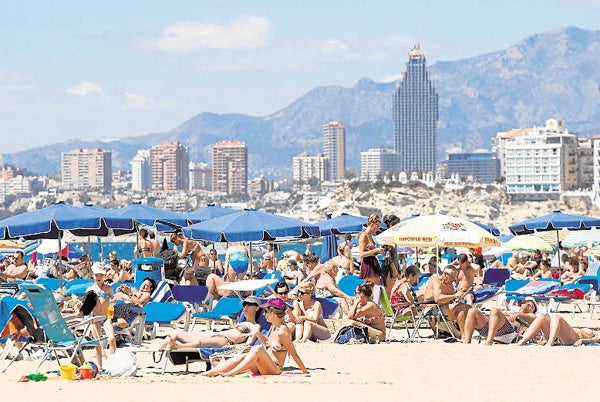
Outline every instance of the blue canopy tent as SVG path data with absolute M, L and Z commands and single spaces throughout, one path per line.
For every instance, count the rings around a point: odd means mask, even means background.
M 196 240 L 205 240 L 215 242 L 238 242 L 271 241 L 316 237 L 320 235 L 318 226 L 295 219 L 263 212 L 252 209 L 247 209 L 198 223 L 182 228 L 182 232 L 188 238 Z
M 521 222 L 509 226 L 509 229 L 514 235 L 529 234 L 541 231 L 556 231 L 557 239 L 557 248 L 560 254 L 559 239 L 559 232 L 561 229 L 576 230 L 588 230 L 594 227 L 596 228 L 600 227 L 600 218 L 580 215 L 566 214 L 559 211 L 553 211 L 552 213 L 537 217 L 531 218 Z M 560 270 L 560 258 L 558 258 L 558 265 Z
M 201 209 L 187 213 L 185 216 L 191 224 L 205 221 L 211 219 L 231 214 L 238 211 L 228 208 L 221 207 L 214 205 L 210 204 Z

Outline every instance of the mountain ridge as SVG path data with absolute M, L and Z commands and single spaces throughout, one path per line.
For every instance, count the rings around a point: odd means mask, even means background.
M 596 62 L 600 57 L 600 30 L 587 30 L 569 26 L 557 30 L 529 35 L 508 48 L 461 60 L 436 62 L 428 68 L 440 100 L 440 119 L 438 123 L 438 155 L 442 156 L 445 147 L 461 145 L 466 149 L 491 146 L 491 139 L 500 131 L 543 124 L 549 118 L 562 119 L 569 130 L 586 136 L 600 132 L 600 65 Z M 380 146 L 392 146 L 392 100 L 396 82 L 380 83 L 363 76 L 350 88 L 335 85 L 314 88 L 281 109 L 265 116 L 250 116 L 237 113 L 219 114 L 202 112 L 181 123 L 171 131 L 124 138 L 111 142 L 74 140 L 5 155 L 5 162 L 26 167 L 32 172 L 49 175 L 60 169 L 60 152 L 81 148 L 100 148 L 113 151 L 113 168 L 129 170 L 128 165 L 136 151 L 166 141 L 178 141 L 188 148 L 191 161 L 209 162 L 213 143 L 228 139 L 238 139 L 249 144 L 250 176 L 262 174 L 269 177 L 289 176 L 292 156 L 305 152 L 322 153 L 322 124 L 337 119 L 347 127 L 347 162 L 349 167 L 359 168 L 361 151 Z M 406 63 L 407 57 L 402 56 L 402 61 Z

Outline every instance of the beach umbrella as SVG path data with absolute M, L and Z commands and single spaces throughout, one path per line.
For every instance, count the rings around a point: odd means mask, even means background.
M 379 242 L 385 244 L 395 244 L 399 246 L 414 247 L 464 247 L 468 248 L 479 247 L 487 247 L 500 246 L 500 241 L 494 236 L 487 231 L 475 224 L 467 220 L 461 218 L 440 214 L 418 216 L 393 227 L 385 231 L 376 237 Z
M 545 240 L 539 237 L 532 235 L 520 235 L 512 238 L 505 243 L 502 244 L 503 247 L 510 250 L 523 251 L 532 251 L 536 250 L 545 251 L 552 251 L 553 249 L 551 245 Z
M 586 230 L 569 232 L 563 240 L 562 238 L 561 244 L 565 247 L 580 247 L 585 246 L 589 248 L 595 246 L 600 245 L 600 230 L 593 228 L 589 230 L 590 231 Z
M 196 240 L 204 240 L 216 242 L 237 242 L 270 241 L 299 238 L 315 237 L 321 235 L 318 226 L 295 219 L 263 212 L 251 209 L 245 209 L 234 213 L 198 223 L 182 228 L 184 235 L 188 238 Z
M 134 227 L 130 229 L 114 229 L 115 235 L 127 233 L 132 233 L 136 231 L 138 225 L 154 226 L 158 231 L 171 231 L 188 225 L 189 222 L 184 214 L 145 205 L 135 201 L 126 207 L 111 210 L 110 214 L 106 219 L 107 225 L 116 224 L 115 220 L 122 219 L 130 219 L 134 221 Z
M 319 227 L 322 236 L 333 234 L 348 234 L 361 232 L 366 224 L 368 219 L 368 217 L 351 215 L 346 213 L 344 213 L 332 219 L 329 214 L 327 219 L 315 223 L 315 225 Z
M 490 233 L 495 236 L 500 236 L 500 230 L 496 227 L 482 223 L 481 223 L 477 221 L 473 221 L 473 223 L 482 228 Z
M 324 263 L 329 260 L 338 255 L 337 248 L 338 246 L 337 241 L 337 237 L 334 233 L 323 237 L 323 239 L 320 257 L 320 263 Z
M 538 217 L 531 218 L 521 222 L 509 226 L 509 230 L 516 235 L 529 234 L 537 232 L 551 231 L 556 232 L 556 236 L 557 250 L 560 241 L 559 236 L 559 231 L 566 228 L 570 231 L 585 230 L 600 227 L 600 218 L 580 215 L 566 214 L 559 211 L 554 212 Z M 558 258 L 558 266 L 560 270 L 560 258 Z
M 203 208 L 198 210 L 187 213 L 185 216 L 190 223 L 196 223 L 205 221 L 211 219 L 231 214 L 237 212 L 236 210 L 228 208 L 221 207 L 211 204 L 209 204 Z

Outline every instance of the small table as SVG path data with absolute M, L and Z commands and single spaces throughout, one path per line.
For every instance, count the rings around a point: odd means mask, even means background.
M 229 283 L 219 286 L 219 289 L 228 290 L 232 291 L 237 297 L 243 298 L 242 293 L 245 292 L 253 292 L 258 289 L 278 282 L 278 279 L 251 279 L 247 280 L 243 280 L 235 282 Z

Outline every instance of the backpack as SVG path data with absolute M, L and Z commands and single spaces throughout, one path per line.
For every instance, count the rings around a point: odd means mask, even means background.
M 370 343 L 368 329 L 367 327 L 359 326 L 343 326 L 339 331 L 334 341 L 335 343 L 342 344 L 347 344 Z
M 158 253 L 158 257 L 163 259 L 163 263 L 165 278 L 171 280 L 175 281 L 179 281 L 181 277 L 182 271 L 178 266 L 178 252 L 172 249 L 168 249 Z

